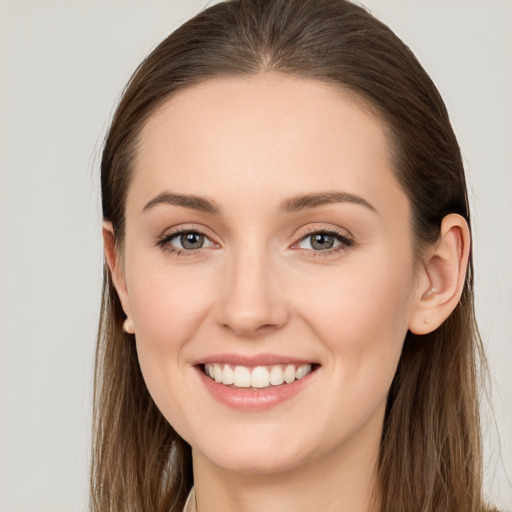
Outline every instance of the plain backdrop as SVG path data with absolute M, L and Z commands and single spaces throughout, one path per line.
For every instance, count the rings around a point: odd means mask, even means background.
M 102 257 L 98 179 L 100 151 L 104 133 L 124 85 L 139 61 L 170 31 L 205 5 L 205 1 L 189 0 L 148 1 L 0 0 L 0 426 L 0 512 L 73 512 L 87 509 L 89 450 L 94 349 L 100 298 Z M 490 362 L 496 425 L 485 408 L 486 492 L 502 509 L 512 510 L 512 491 L 506 475 L 512 476 L 512 335 L 509 327 L 512 307 L 512 2 L 495 0 L 372 0 L 364 3 L 410 45 L 440 89 L 450 112 L 466 163 L 475 222 L 474 241 L 476 264 L 477 313 Z

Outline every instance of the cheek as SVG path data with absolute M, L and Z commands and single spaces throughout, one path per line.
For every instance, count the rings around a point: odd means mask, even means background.
M 332 385 L 334 400 L 318 404 L 318 414 L 331 418 L 324 424 L 321 434 L 325 439 L 348 438 L 364 425 L 371 423 L 371 418 L 377 418 L 376 428 L 379 428 L 390 386 L 396 371 L 406 333 L 414 279 L 412 270 L 407 264 L 386 266 L 382 264 L 364 270 L 353 267 L 349 270 L 345 268 L 337 275 L 331 274 L 320 288 L 318 282 L 304 283 L 302 301 L 299 308 L 303 313 L 302 317 L 318 339 L 322 341 L 327 351 L 325 370 Z M 317 291 L 313 294 L 304 294 L 304 290 Z
M 381 255 L 377 264 L 369 266 L 367 259 L 365 266 L 357 264 L 338 269 L 327 276 L 320 285 L 318 281 L 305 284 L 304 289 L 311 293 L 302 293 L 302 304 L 299 309 L 304 312 L 304 317 L 327 346 L 333 358 L 338 361 L 346 378 L 350 377 L 367 379 L 367 385 L 381 377 L 388 381 L 393 376 L 407 330 L 414 285 L 414 276 L 412 262 L 405 258 L 401 262 L 391 257 L 387 260 Z
M 205 314 L 206 305 L 211 299 L 211 293 L 212 287 L 207 285 L 208 281 L 208 274 L 195 267 L 188 270 L 178 269 L 163 265 L 147 265 L 143 266 L 139 264 L 136 271 L 128 282 L 131 307 L 137 331 L 137 335 L 151 343 L 155 348 L 176 350 L 176 345 L 184 342 Z
M 168 420 L 179 430 L 181 419 L 176 413 L 187 406 L 183 401 L 185 387 L 189 385 L 183 375 L 188 371 L 186 352 L 187 342 L 197 334 L 211 303 L 213 287 L 207 285 L 208 274 L 192 266 L 187 269 L 172 268 L 167 265 L 157 264 L 153 261 L 144 262 L 137 260 L 136 272 L 130 272 L 127 267 L 127 281 L 129 289 L 131 309 L 136 328 L 136 339 L 139 362 L 149 392 Z

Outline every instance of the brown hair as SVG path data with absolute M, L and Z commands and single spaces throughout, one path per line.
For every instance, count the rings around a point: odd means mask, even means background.
M 246 76 L 268 70 L 332 83 L 356 96 L 377 113 L 387 129 L 395 161 L 395 173 L 411 203 L 413 232 L 418 250 L 438 239 L 442 218 L 449 213 L 459 213 L 470 223 L 464 171 L 459 148 L 443 102 L 436 88 L 411 51 L 386 26 L 363 9 L 345 0 L 230 0 L 208 8 L 173 32 L 144 60 L 127 85 L 106 138 L 101 166 L 103 219 L 111 221 L 119 249 L 123 243 L 125 202 L 140 130 L 150 115 L 177 90 L 217 76 Z M 479 364 L 484 361 L 474 315 L 473 298 L 473 267 L 470 261 L 461 301 L 451 315 L 436 331 L 421 337 L 409 332 L 389 395 L 379 455 L 378 491 L 384 512 L 474 512 L 486 510 L 482 498 L 481 450 L 478 398 Z M 106 266 L 96 362 L 91 500 L 92 511 L 180 511 L 192 483 L 191 450 L 159 412 L 147 390 L 138 363 L 133 337 L 122 332 L 124 315 Z

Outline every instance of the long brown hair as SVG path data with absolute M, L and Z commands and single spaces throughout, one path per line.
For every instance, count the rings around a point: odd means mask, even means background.
M 387 27 L 363 9 L 345 0 L 230 0 L 208 8 L 173 32 L 144 60 L 127 85 L 106 138 L 101 165 L 103 218 L 112 222 L 117 246 L 122 250 L 124 231 L 124 209 L 138 137 L 146 120 L 175 91 L 218 76 L 244 76 L 269 71 L 324 81 L 348 91 L 377 113 L 388 133 L 397 177 L 412 204 L 412 227 L 418 256 L 422 248 L 438 239 L 441 220 L 449 213 L 459 213 L 470 223 L 464 171 L 459 148 L 440 94 L 411 51 Z M 451 315 L 436 331 L 421 337 L 408 332 L 396 374 L 389 393 L 379 457 L 378 490 L 382 512 L 474 512 L 486 510 L 482 498 L 482 470 L 479 416 L 479 370 L 484 359 L 474 316 L 473 297 L 473 267 L 470 261 L 461 301 Z M 157 511 L 180 511 L 193 482 L 190 448 L 160 414 L 147 390 L 138 363 L 133 336 L 122 332 L 124 315 L 106 266 L 96 362 L 94 416 L 94 437 L 91 483 L 91 507 L 94 512 Z

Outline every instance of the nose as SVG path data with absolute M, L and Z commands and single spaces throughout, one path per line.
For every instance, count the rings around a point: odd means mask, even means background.
M 246 246 L 233 255 L 227 265 L 228 269 L 223 279 L 222 292 L 217 305 L 217 321 L 223 327 L 229 329 L 238 335 L 249 338 L 255 338 L 264 333 L 268 333 L 283 327 L 289 321 L 289 309 L 285 296 L 284 281 L 282 273 L 268 251 L 263 250 L 257 251 L 253 248 Z

